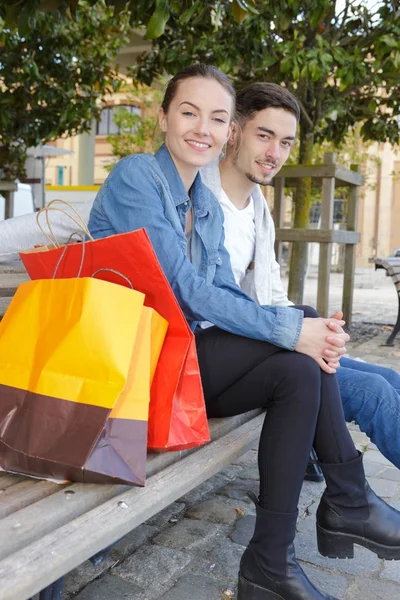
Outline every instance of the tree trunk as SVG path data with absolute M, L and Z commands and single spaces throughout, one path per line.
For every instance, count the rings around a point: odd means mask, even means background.
M 292 247 L 290 265 L 288 293 L 288 298 L 296 304 L 303 304 L 304 287 L 308 262 L 308 242 L 295 242 Z M 309 224 L 309 217 L 311 202 L 311 178 L 303 178 L 298 180 L 296 187 L 294 199 L 295 210 L 294 223 L 294 228 L 307 228 Z M 308 130 L 302 122 L 300 124 L 300 141 L 299 164 L 311 164 L 314 141 L 313 133 Z

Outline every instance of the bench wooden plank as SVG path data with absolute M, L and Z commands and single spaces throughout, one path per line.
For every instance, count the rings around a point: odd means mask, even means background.
M 5 297 L 5 298 L 0 296 L 0 320 L 2 316 L 3 316 L 11 301 L 11 297 Z
M 26 272 L 20 273 L 10 272 L 12 273 L 4 272 L 4 267 L 0 267 L 0 319 L 4 314 L 9 305 L 14 294 L 19 284 L 30 279 Z
M 150 478 L 144 488 L 130 488 L 75 519 L 70 521 L 60 528 L 45 535 L 28 546 L 24 544 L 20 550 L 0 561 L 1 600 L 25 600 L 65 574 L 99 551 L 116 541 L 149 518 L 213 475 L 252 446 L 255 440 L 259 437 L 263 421 L 263 415 L 259 415 L 223 437 L 202 447 Z M 12 536 L 18 529 L 13 528 L 7 535 Z M 44 520 L 49 515 L 41 514 Z
M 21 283 L 30 279 L 27 273 L 0 273 L 0 295 L 6 295 L 3 290 L 7 289 L 14 290 L 12 294 Z
M 22 509 L 29 505 L 34 503 L 54 493 L 60 489 L 58 484 L 47 481 L 40 481 L 34 482 L 30 479 L 24 479 L 24 480 L 6 489 L 4 494 L 0 495 L 0 519 L 1 519 Z
M 0 492 L 3 493 L 7 488 L 16 484 L 24 480 L 23 476 L 6 473 L 4 473 L 4 475 L 0 480 Z
M 0 522 L 0 540 L 6 540 L 0 547 L 0 560 L 33 542 L 40 539 L 44 535 L 64 525 L 91 510 L 98 505 L 107 501 L 130 487 L 122 485 L 116 485 L 82 484 L 76 484 L 58 485 L 57 489 L 49 488 L 48 495 L 31 504 L 27 504 L 22 510 L 12 510 Z M 227 419 L 210 419 L 210 430 L 212 439 L 221 438 L 246 423 L 256 423 L 255 419 L 260 415 L 260 411 L 254 411 Z M 149 455 L 147 469 L 148 478 L 171 465 L 182 461 L 184 457 L 198 451 L 197 448 L 184 453 L 180 452 L 154 453 Z M 37 484 L 36 480 L 24 479 L 29 481 L 32 487 Z M 19 527 L 14 527 L 17 522 Z M 14 535 L 9 535 L 12 530 Z

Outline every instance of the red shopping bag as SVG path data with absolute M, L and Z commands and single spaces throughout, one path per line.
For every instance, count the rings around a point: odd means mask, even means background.
M 148 447 L 155 450 L 176 450 L 185 449 L 203 444 L 210 441 L 194 336 L 189 327 L 166 277 L 159 263 L 146 231 L 142 229 L 136 231 L 112 236 L 84 243 L 84 258 L 82 262 L 82 243 L 71 243 L 60 262 L 61 255 L 65 248 L 55 248 L 51 246 L 43 246 L 19 253 L 29 275 L 33 279 L 45 279 L 52 278 L 57 267 L 56 278 L 76 277 L 79 271 L 81 277 L 88 277 L 98 269 L 114 269 L 124 273 L 137 291 L 144 293 L 146 297 L 145 304 L 154 309 L 169 322 L 169 326 L 152 383 L 148 430 Z M 109 272 L 104 272 L 104 278 L 114 283 L 121 283 L 120 279 Z

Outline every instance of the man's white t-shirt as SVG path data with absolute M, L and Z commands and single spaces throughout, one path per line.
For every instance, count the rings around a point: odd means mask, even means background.
M 225 246 L 230 256 L 232 269 L 236 282 L 240 285 L 244 277 L 249 266 L 254 260 L 256 237 L 254 203 L 252 196 L 248 205 L 243 209 L 239 210 L 231 201 L 222 188 L 219 200 L 224 213 Z

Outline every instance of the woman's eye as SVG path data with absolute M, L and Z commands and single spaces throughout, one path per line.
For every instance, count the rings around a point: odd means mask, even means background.
M 218 123 L 224 124 L 227 122 L 224 119 L 216 117 L 214 120 Z
M 187 111 L 183 112 L 183 115 L 188 116 L 195 116 L 193 115 L 195 114 L 190 111 Z

